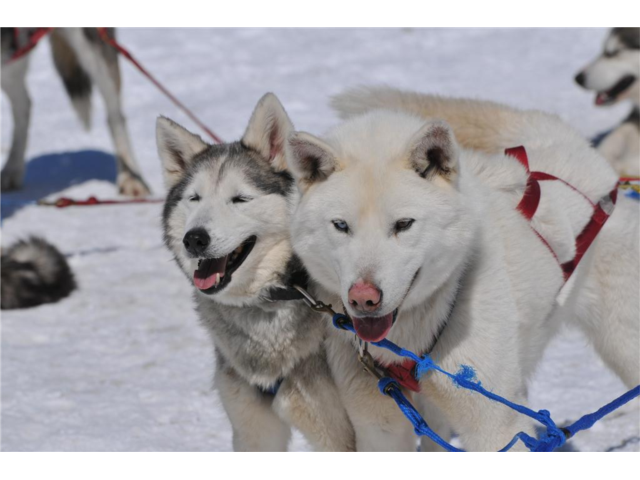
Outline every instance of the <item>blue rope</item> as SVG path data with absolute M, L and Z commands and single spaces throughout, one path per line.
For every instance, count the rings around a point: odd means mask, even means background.
M 451 374 L 440 367 L 426 354 L 421 357 L 410 351 L 404 349 L 386 339 L 372 344 L 390 351 L 401 357 L 408 358 L 416 362 L 415 376 L 418 381 L 429 371 L 435 370 L 449 377 L 455 385 L 461 388 L 474 391 L 492 400 L 502 404 L 521 414 L 528 416 L 546 427 L 546 432 L 538 439 L 532 437 L 524 432 L 518 432 L 506 446 L 499 451 L 505 452 L 511 449 L 518 441 L 522 441 L 530 451 L 539 452 L 550 452 L 562 447 L 569 438 L 579 431 L 587 429 L 594 425 L 600 419 L 640 395 L 640 385 L 614 400 L 594 413 L 586 415 L 565 429 L 560 429 L 555 423 L 547 410 L 534 411 L 524 406 L 510 401 L 482 387 L 481 382 L 477 380 L 475 370 L 469 366 L 463 364 L 457 374 Z M 391 397 L 414 427 L 415 433 L 420 436 L 426 436 L 446 450 L 455 452 L 464 451 L 449 444 L 435 433 L 403 394 L 397 381 L 388 377 L 383 377 L 378 384 L 379 390 L 384 394 Z M 336 313 L 333 317 L 333 323 L 336 328 L 355 332 L 352 322 L 348 317 L 342 314 Z

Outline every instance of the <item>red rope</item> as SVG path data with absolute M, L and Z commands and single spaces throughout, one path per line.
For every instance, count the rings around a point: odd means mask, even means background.
M 142 203 L 160 203 L 164 202 L 164 199 L 150 199 L 140 198 L 121 200 L 99 200 L 94 195 L 85 200 L 76 200 L 66 197 L 62 197 L 50 202 L 42 200 L 38 202 L 38 205 L 43 206 L 51 206 L 59 208 L 64 208 L 72 206 L 85 206 L 108 205 L 135 204 Z
M 202 129 L 217 143 L 224 143 L 221 139 L 201 122 L 196 115 L 183 104 L 156 79 L 132 56 L 130 52 L 121 45 L 113 38 L 109 37 L 107 30 L 103 27 L 98 27 L 98 31 L 103 41 L 104 41 L 115 49 L 126 58 L 144 75 L 179 108 L 183 111 Z

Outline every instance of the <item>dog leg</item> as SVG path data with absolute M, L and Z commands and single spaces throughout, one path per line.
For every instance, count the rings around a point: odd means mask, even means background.
M 327 356 L 332 373 L 356 435 L 356 451 L 416 451 L 417 445 L 417 440 L 410 422 L 406 419 L 393 400 L 384 396 L 378 391 L 376 379 L 364 372 L 357 359 L 356 352 L 352 345 L 345 343 L 343 339 L 330 337 L 337 335 L 342 335 L 344 332 L 331 332 L 327 345 Z
M 585 256 L 574 274 L 583 285 L 574 285 L 575 298 L 570 298 L 565 308 L 558 312 L 557 316 L 567 318 L 585 333 L 602 359 L 620 378 L 629 389 L 640 384 L 640 306 L 638 301 L 640 261 L 640 236 L 637 213 L 637 202 L 621 196 L 611 217 Z
M 1 80 L 2 89 L 8 95 L 11 105 L 13 120 L 13 137 L 9 156 L 2 170 L 1 177 L 1 186 L 3 191 L 19 189 L 23 183 L 25 164 L 24 160 L 27 144 L 31 107 L 31 101 L 26 86 L 25 79 L 28 67 L 29 55 L 3 66 Z
M 136 162 L 126 126 L 126 120 L 121 108 L 120 85 L 120 74 L 118 58 L 115 50 L 104 42 L 99 36 L 96 29 L 74 29 L 66 29 L 62 32 L 69 44 L 75 51 L 80 63 L 100 92 L 103 97 L 107 111 L 107 120 L 115 147 L 118 171 L 117 183 L 122 194 L 135 197 L 148 195 L 150 190 L 143 180 Z
M 640 162 L 638 158 L 638 130 L 636 126 L 630 123 L 626 123 L 621 125 L 603 139 L 597 149 L 602 156 L 607 159 L 614 169 L 622 176 L 635 176 L 640 174 Z
M 263 393 L 240 377 L 232 368 L 225 364 L 224 359 L 218 354 L 216 360 L 216 366 L 215 383 L 220 395 L 223 405 L 232 425 L 233 433 L 233 445 L 234 451 L 286 451 L 291 436 L 290 427 L 277 416 L 272 407 L 273 397 Z
M 332 380 L 324 350 L 302 362 L 287 377 L 281 386 L 274 402 L 274 408 L 283 419 L 300 430 L 308 441 L 319 451 L 355 451 L 355 435 L 351 424 L 341 401 L 337 388 Z
M 436 406 L 431 403 L 421 394 L 417 399 L 417 406 L 424 419 L 434 432 L 435 432 L 444 440 L 449 443 L 453 433 L 450 426 L 442 412 L 438 410 Z M 421 437 L 420 442 L 420 452 L 444 452 L 445 450 L 427 437 Z

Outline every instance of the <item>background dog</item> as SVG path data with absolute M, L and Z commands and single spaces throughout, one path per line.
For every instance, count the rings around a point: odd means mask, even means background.
M 12 309 L 32 307 L 46 303 L 52 303 L 68 296 L 76 287 L 74 276 L 64 256 L 52 245 L 41 238 L 33 237 L 17 242 L 2 252 L 1 261 L 1 309 Z
M 631 113 L 615 128 L 596 139 L 596 147 L 622 176 L 640 176 L 640 84 L 638 80 L 640 73 L 640 28 L 613 28 L 604 43 L 603 52 L 576 75 L 575 81 L 585 89 L 596 92 L 595 104 L 599 106 L 612 105 L 628 99 L 633 105 Z
M 142 178 L 132 150 L 121 105 L 121 79 L 117 51 L 102 39 L 96 28 L 56 28 L 50 34 L 50 44 L 55 65 L 75 110 L 84 126 L 89 129 L 91 121 L 91 100 L 92 84 L 96 85 L 104 100 L 107 111 L 107 120 L 116 151 L 117 183 L 121 193 L 130 196 L 141 196 L 149 194 L 149 189 Z M 18 189 L 22 186 L 25 169 L 25 158 L 31 110 L 31 102 L 25 81 L 29 63 L 29 53 L 13 60 L 15 53 L 28 45 L 35 29 L 23 28 L 1 28 L 2 70 L 1 82 L 2 89 L 10 100 L 14 127 L 11 149 L 1 175 L 1 184 L 4 191 Z M 115 29 L 106 29 L 110 37 L 115 36 Z

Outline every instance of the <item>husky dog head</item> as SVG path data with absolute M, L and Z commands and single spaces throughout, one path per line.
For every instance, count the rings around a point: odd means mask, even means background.
M 300 202 L 292 221 L 292 244 L 313 278 L 329 292 L 340 296 L 360 338 L 370 342 L 382 340 L 391 330 L 400 308 L 407 309 L 425 301 L 441 287 L 463 263 L 471 238 L 471 219 L 459 189 L 459 149 L 450 127 L 442 121 L 428 121 L 396 112 L 375 111 L 351 119 L 322 139 L 300 132 L 291 134 L 287 147 L 287 161 L 301 192 Z
M 596 91 L 595 105 L 610 105 L 624 99 L 630 99 L 636 104 L 640 104 L 640 89 L 638 81 L 640 66 L 640 28 L 614 28 L 606 39 L 603 52 L 580 72 L 576 75 L 575 80 L 578 84 L 588 90 Z
M 167 118 L 160 117 L 157 122 L 157 142 L 159 154 L 163 164 L 165 182 L 168 190 L 163 216 L 165 242 L 181 268 L 191 280 L 199 293 L 223 304 L 239 306 L 258 303 L 269 288 L 280 286 L 292 263 L 289 235 L 290 212 L 298 197 L 292 177 L 285 171 L 284 149 L 287 136 L 293 127 L 281 104 L 273 94 L 267 94 L 259 101 L 241 141 L 219 145 L 210 145 Z

